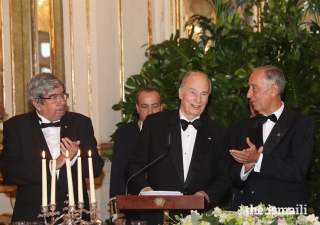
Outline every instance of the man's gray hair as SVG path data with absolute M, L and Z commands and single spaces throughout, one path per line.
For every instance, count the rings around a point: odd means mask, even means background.
M 32 103 L 33 99 L 36 99 L 38 103 L 43 104 L 44 104 L 44 100 L 40 98 L 44 98 L 48 91 L 50 91 L 56 88 L 62 87 L 64 92 L 66 89 L 65 84 L 57 77 L 54 75 L 50 73 L 40 73 L 32 78 L 28 83 L 27 86 L 28 102 L 31 108 L 35 109 L 34 105 Z
M 181 82 L 180 87 L 182 89 L 184 88 L 186 81 L 186 80 L 191 74 L 195 73 L 199 73 L 203 75 L 207 80 L 209 84 L 209 92 L 208 94 L 212 93 L 211 92 L 212 84 L 211 86 L 211 81 L 208 76 L 204 73 L 200 71 L 194 70 L 190 71 L 188 71 L 184 76 Z
M 258 67 L 253 70 L 253 72 L 259 70 L 264 70 L 264 75 L 266 80 L 273 84 L 277 84 L 278 85 L 279 93 L 280 97 L 283 93 L 285 88 L 285 77 L 283 71 L 279 68 L 275 66 L 271 65 L 265 65 L 267 66 Z

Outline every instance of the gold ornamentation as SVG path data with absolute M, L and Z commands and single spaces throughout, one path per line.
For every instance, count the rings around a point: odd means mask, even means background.
M 157 207 L 158 206 L 163 206 L 165 203 L 165 199 L 164 199 L 160 197 L 161 198 L 156 198 L 154 201 Z

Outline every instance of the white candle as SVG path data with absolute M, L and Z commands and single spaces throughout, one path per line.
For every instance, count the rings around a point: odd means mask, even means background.
M 53 204 L 55 204 L 56 184 L 56 160 L 54 154 L 53 157 L 51 171 L 51 199 L 50 203 Z
M 78 156 L 77 163 L 78 169 L 77 173 L 78 177 L 78 202 L 83 202 L 83 195 L 82 178 L 82 167 L 80 153 L 80 149 L 78 149 Z
M 47 179 L 46 166 L 45 151 L 43 151 L 42 154 L 43 159 L 42 160 L 42 206 L 47 206 Z
M 91 155 L 91 151 L 90 149 L 88 153 L 89 155 L 88 161 L 89 169 L 89 175 L 90 191 L 90 202 L 92 203 L 96 202 L 95 191 L 94 183 L 93 168 Z
M 74 197 L 73 186 L 71 170 L 69 155 L 69 153 L 70 152 L 66 151 L 66 166 L 67 174 L 68 190 L 69 202 L 69 206 L 74 206 Z

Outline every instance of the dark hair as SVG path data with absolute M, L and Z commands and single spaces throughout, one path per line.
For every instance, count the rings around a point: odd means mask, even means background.
M 182 89 L 184 88 L 186 81 L 186 80 L 191 74 L 195 73 L 199 73 L 203 75 L 207 80 L 209 84 L 209 95 L 211 92 L 211 82 L 208 76 L 204 73 L 200 71 L 194 70 L 190 71 L 188 71 L 184 76 L 181 82 L 180 87 Z
M 266 65 L 264 66 L 255 68 L 253 71 L 253 72 L 259 70 L 264 70 L 264 75 L 266 80 L 278 85 L 279 93 L 280 97 L 283 93 L 285 88 L 285 77 L 283 71 L 279 68 L 275 66 L 271 65 Z
M 154 91 L 158 93 L 160 97 L 160 104 L 162 104 L 162 95 L 159 90 L 155 89 L 156 88 L 147 87 L 145 88 L 140 89 L 137 95 L 136 100 L 136 104 L 139 104 L 139 97 L 142 92 L 147 92 L 149 93 Z
M 44 100 L 40 98 L 44 98 L 47 92 L 59 87 L 62 87 L 65 92 L 65 88 L 66 89 L 65 85 L 59 78 L 54 75 L 50 73 L 41 73 L 31 78 L 33 79 L 28 82 L 27 86 L 28 102 L 31 108 L 35 109 L 34 105 L 32 103 L 33 99 L 36 99 L 38 103 L 43 104 L 44 104 Z

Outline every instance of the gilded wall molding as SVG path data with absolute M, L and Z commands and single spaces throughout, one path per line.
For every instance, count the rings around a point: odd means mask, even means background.
M 148 2 L 148 44 L 149 48 L 151 46 L 153 42 L 152 33 L 152 5 L 151 0 L 147 0 Z
M 72 111 L 76 111 L 76 104 L 75 79 L 75 72 L 74 53 L 74 39 L 73 14 L 73 0 L 69 0 L 69 14 L 70 32 L 70 46 L 71 64 L 71 77 L 72 95 Z
M 91 39 L 90 32 L 90 15 L 89 4 L 89 0 L 86 0 L 86 31 L 87 49 L 87 63 L 88 69 L 87 73 L 88 85 L 88 92 L 89 116 L 92 120 L 93 113 L 92 112 L 92 82 L 91 63 L 91 42 L 90 37 Z
M 122 0 L 118 0 L 119 5 L 118 3 L 119 10 L 118 14 L 119 14 L 118 24 L 119 36 L 119 73 L 120 91 L 120 101 L 122 101 L 125 99 L 124 90 L 124 64 L 123 45 L 123 13 Z

